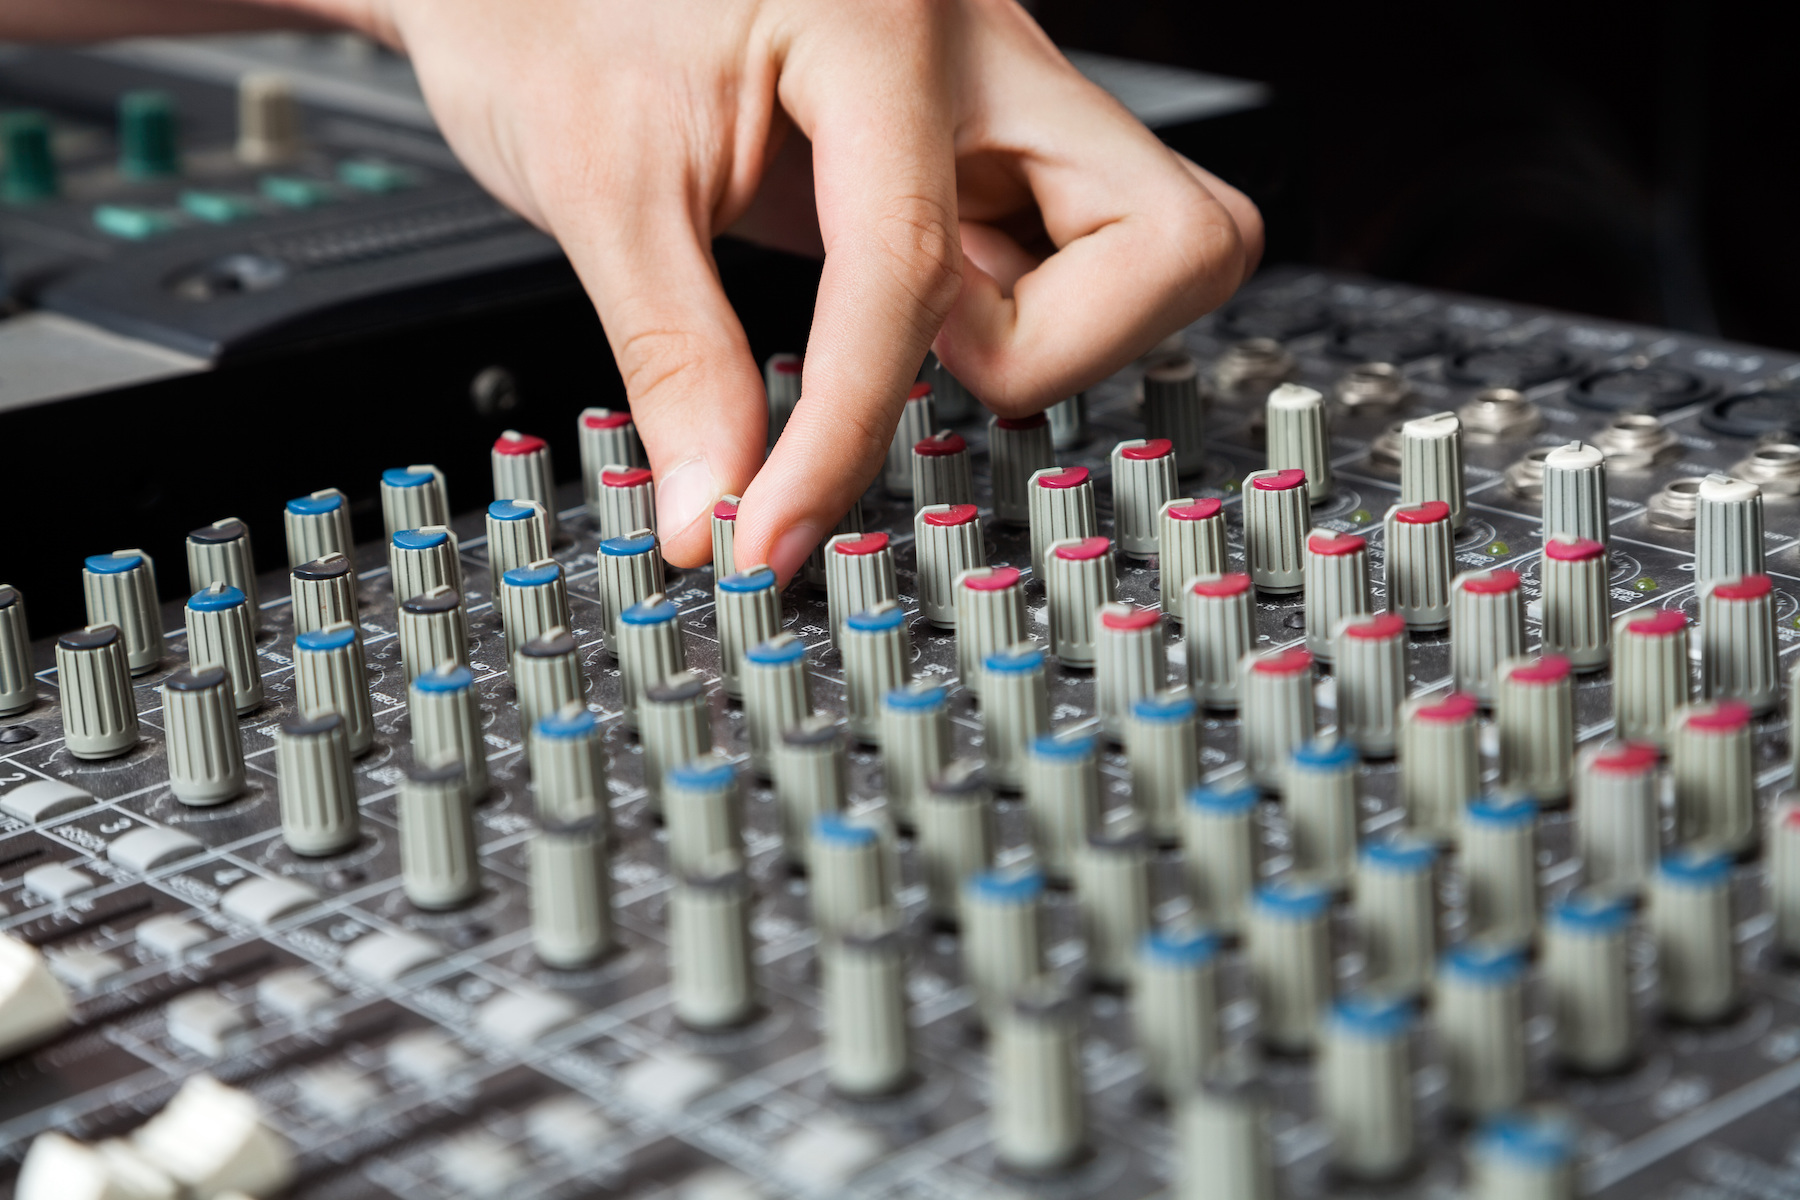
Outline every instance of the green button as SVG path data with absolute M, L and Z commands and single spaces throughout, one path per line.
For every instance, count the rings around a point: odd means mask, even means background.
M 256 213 L 256 202 L 248 196 L 225 193 L 194 191 L 184 191 L 180 198 L 180 205 L 190 215 L 200 220 L 217 224 L 228 223 Z
M 410 169 L 377 160 L 350 160 L 340 164 L 337 173 L 341 182 L 350 187 L 367 192 L 387 192 L 416 185 L 417 175 Z
M 175 215 L 167 211 L 120 205 L 99 205 L 93 211 L 94 224 L 103 232 L 127 240 L 144 240 L 173 228 L 178 223 Z
M 0 198 L 9 203 L 25 203 L 54 197 L 58 191 L 57 167 L 51 148 L 48 123 L 43 114 L 35 112 L 13 112 L 0 117 L 0 144 L 3 148 L 5 169 L 0 188 Z
M 173 101 L 166 93 L 155 91 L 137 91 L 124 94 L 120 99 L 119 116 L 120 172 L 129 179 L 146 179 L 173 175 L 179 172 L 179 150 Z
M 292 208 L 308 208 L 331 201 L 335 195 L 335 189 L 328 182 L 300 177 L 271 175 L 263 177 L 260 182 L 260 189 L 263 196 L 273 202 Z

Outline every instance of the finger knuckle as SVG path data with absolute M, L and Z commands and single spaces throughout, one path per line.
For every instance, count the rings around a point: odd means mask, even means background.
M 1161 222 L 1173 261 L 1178 265 L 1186 289 L 1199 296 L 1210 296 L 1216 289 L 1221 278 L 1236 282 L 1244 260 L 1245 248 L 1238 228 L 1217 202 L 1203 194 L 1189 194 L 1170 205 Z
M 628 395 L 634 403 L 648 401 L 682 383 L 700 366 L 702 359 L 700 339 L 690 331 L 670 326 L 652 325 L 634 330 L 622 339 L 615 354 Z
M 930 334 L 946 319 L 962 287 L 962 263 L 955 216 L 942 202 L 927 196 L 900 197 L 876 223 L 874 242 L 883 252 L 894 280 L 911 298 L 929 326 Z

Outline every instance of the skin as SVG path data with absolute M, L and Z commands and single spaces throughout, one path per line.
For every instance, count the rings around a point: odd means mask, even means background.
M 503 202 L 559 239 L 599 312 L 658 483 L 658 522 L 668 560 L 689 567 L 710 558 L 709 510 L 720 494 L 740 494 L 736 562 L 772 565 L 784 583 L 878 473 L 909 387 L 928 348 L 996 414 L 1026 416 L 1102 379 L 1229 297 L 1254 268 L 1262 247 L 1261 217 L 1246 197 L 1164 146 L 1114 100 L 1079 75 L 1014 0 L 533 0 L 305 0 L 10 0 L 0 11 L 0 38 L 56 40 L 228 28 L 351 26 L 408 54 L 445 136 L 470 171 Z M 719 284 L 710 241 L 724 231 L 825 259 L 796 411 L 765 463 L 766 409 L 760 370 Z

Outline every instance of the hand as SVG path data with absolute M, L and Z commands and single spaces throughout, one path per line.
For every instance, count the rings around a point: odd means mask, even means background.
M 928 347 L 996 413 L 1032 413 L 1118 369 L 1164 336 L 1224 301 L 1260 255 L 1261 220 L 1248 199 L 1166 148 L 1117 103 L 1078 74 L 1013 0 L 532 0 L 291 0 L 313 13 L 352 22 L 409 53 L 443 132 L 464 162 L 500 199 L 559 239 L 597 306 L 658 482 L 658 527 L 670 562 L 694 566 L 710 556 L 709 509 L 721 493 L 742 494 L 735 549 L 738 564 L 769 563 L 785 582 L 879 470 L 908 388 Z M 709 256 L 712 237 L 735 226 L 750 236 L 823 251 L 825 262 L 797 409 L 765 465 L 766 408 L 761 376 Z

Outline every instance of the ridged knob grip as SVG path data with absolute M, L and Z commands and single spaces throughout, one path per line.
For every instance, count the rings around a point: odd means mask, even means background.
M 341 622 L 359 622 L 358 583 L 352 561 L 346 554 L 334 551 L 295 567 L 290 573 L 291 612 L 295 634 L 301 634 Z
M 577 429 L 585 500 L 590 517 L 597 523 L 601 520 L 600 475 L 608 466 L 642 467 L 646 465 L 646 457 L 631 414 L 602 408 L 587 408 L 578 416 Z
M 1242 493 L 1245 551 L 1248 573 L 1258 589 L 1274 596 L 1300 592 L 1304 587 L 1304 549 L 1307 528 L 1310 522 L 1308 481 L 1304 472 L 1297 469 L 1256 471 L 1245 477 Z
M 1136 818 L 1096 825 L 1075 857 L 1075 891 L 1086 955 L 1087 973 L 1096 986 L 1118 990 L 1128 987 L 1133 974 L 1139 943 L 1151 927 L 1151 879 L 1152 845 Z
M 1182 807 L 1199 778 L 1198 745 L 1198 706 L 1186 689 L 1160 692 L 1135 700 L 1126 723 L 1125 737 L 1134 805 L 1145 820 L 1154 839 L 1165 845 L 1178 844 L 1182 829 Z
M 1377 1183 L 1402 1176 L 1415 1160 L 1417 1145 L 1413 1097 L 1411 1040 L 1414 1018 L 1411 1006 L 1405 1001 L 1379 996 L 1352 996 L 1336 1003 L 1326 1023 L 1318 1073 L 1318 1105 L 1333 1142 L 1333 1168 L 1341 1174 L 1366 1183 Z
M 915 511 L 936 505 L 974 505 L 975 497 L 970 456 L 965 438 L 946 428 L 918 441 L 912 449 L 913 497 Z
M 734 495 L 727 495 L 715 502 L 710 519 L 710 528 L 713 553 L 712 558 L 715 592 L 719 582 L 735 572 L 735 536 L 740 498 Z
M 1286 880 L 1257 889 L 1246 917 L 1247 962 L 1253 990 L 1258 1000 L 1262 1039 L 1270 1048 L 1283 1053 L 1303 1053 L 1314 1049 L 1333 988 L 1329 943 L 1330 893 L 1314 885 Z
M 1609 662 L 1611 629 L 1610 562 L 1606 547 L 1599 542 L 1553 534 L 1546 542 L 1540 561 L 1542 643 L 1544 652 L 1567 658 L 1576 671 L 1585 673 L 1601 669 Z
M 898 822 L 909 823 L 917 797 L 927 789 L 929 781 L 947 766 L 953 745 L 948 712 L 947 693 L 942 686 L 925 681 L 916 681 L 889 691 L 881 700 L 880 725 L 885 794 Z
M 1690 699 L 1689 660 L 1689 623 L 1685 614 L 1673 608 L 1622 614 L 1614 624 L 1612 655 L 1614 730 L 1620 739 L 1660 746 L 1666 743 L 1668 716 Z
M 554 825 L 594 820 L 601 835 L 607 834 L 609 792 L 599 719 L 576 703 L 540 717 L 533 727 L 533 735 L 527 745 L 535 809 L 541 821 Z
M 1067 667 L 1090 668 L 1096 661 L 1100 606 L 1116 599 L 1117 585 L 1111 542 L 1104 538 L 1094 537 L 1052 544 L 1049 548 L 1046 588 L 1049 609 L 1052 654 Z
M 99 760 L 117 756 L 135 748 L 141 735 L 123 635 L 115 625 L 92 625 L 59 638 L 56 644 L 57 685 L 65 744 L 71 755 L 81 760 Z
M 1489 706 L 1495 700 L 1500 665 L 1524 653 L 1524 610 L 1520 577 L 1516 572 L 1501 569 L 1461 573 L 1452 581 L 1450 626 L 1452 669 L 1455 689 Z
M 1695 581 L 1698 586 L 1740 576 L 1761 574 L 1764 570 L 1764 499 L 1761 488 L 1753 483 L 1715 473 L 1702 478 L 1696 494 L 1695 527 Z
M 1605 454 L 1596 447 L 1578 442 L 1572 442 L 1548 452 L 1543 463 L 1542 530 L 1546 539 L 1560 534 L 1607 544 L 1610 540 L 1610 518 Z
M 1460 530 L 1466 522 L 1461 420 L 1452 411 L 1407 420 L 1402 426 L 1400 436 L 1401 470 L 1401 507 L 1412 507 L 1431 501 L 1439 501 L 1449 507 L 1452 527 Z
M 26 611 L 22 595 L 12 586 L 0 582 L 0 716 L 25 711 L 35 703 L 37 696 Z
M 120 630 L 130 671 L 135 676 L 155 669 L 164 652 L 164 638 L 154 563 L 143 551 L 126 549 L 86 558 L 82 575 L 88 626 L 111 625 Z
M 665 817 L 669 870 L 677 876 L 701 870 L 717 856 L 741 856 L 744 852 L 742 828 L 743 816 L 736 771 L 728 758 L 715 751 L 685 763 L 672 765 L 664 771 L 662 783 L 662 811 Z
M 1045 890 L 1044 875 L 1036 869 L 1011 868 L 986 871 L 973 876 L 964 883 L 961 934 L 964 974 L 975 990 L 977 1010 L 983 1022 L 990 1027 L 1003 1016 L 1004 1010 L 1018 992 L 1043 973 L 1044 937 L 1043 895 Z
M 803 578 L 810 586 L 828 590 L 828 578 L 826 554 L 828 545 L 833 538 L 846 534 L 859 534 L 863 532 L 864 525 L 860 502 L 853 504 L 822 541 L 811 552 L 803 569 Z
M 1504 946 L 1524 946 L 1533 939 L 1537 921 L 1536 831 L 1539 808 L 1530 798 L 1500 796 L 1471 802 L 1464 810 L 1459 841 L 1468 909 L 1467 936 Z
M 612 890 L 604 825 L 597 817 L 571 822 L 547 822 L 531 840 L 529 860 L 532 940 L 539 958 L 551 967 L 580 968 L 599 960 L 613 947 Z
M 216 581 L 190 598 L 185 607 L 189 663 L 194 666 L 219 665 L 226 669 L 232 684 L 235 711 L 242 714 L 262 705 L 264 692 L 255 642 L 255 618 L 244 594 L 236 588 Z
M 764 365 L 764 378 L 769 415 L 768 441 L 771 445 L 778 439 L 800 398 L 803 374 L 803 363 L 799 354 L 779 353 L 769 356 Z
M 784 730 L 799 722 L 812 709 L 806 646 L 790 633 L 784 632 L 745 652 L 743 673 L 743 704 L 753 764 L 763 774 L 769 773 L 772 751 Z
M 956 576 L 954 587 L 958 673 L 960 682 L 975 695 L 982 695 L 983 665 L 987 658 L 1026 639 L 1024 598 L 1021 572 L 1011 567 L 979 567 Z
M 325 856 L 347 851 L 360 841 L 360 818 L 343 719 L 334 712 L 291 717 L 282 723 L 276 738 L 276 761 L 283 839 L 294 854 L 305 856 Z
M 460 763 L 452 761 L 438 765 L 418 766 L 409 771 L 399 791 L 398 812 L 402 879 L 406 897 L 417 907 L 433 911 L 458 908 L 472 901 L 481 891 L 480 872 L 471 807 Z
M 971 504 L 936 505 L 920 508 L 914 518 L 916 573 L 920 613 L 932 624 L 941 628 L 955 628 L 957 623 L 955 582 L 965 571 L 986 567 L 986 554 L 983 532 L 977 509 Z
M 628 536 L 634 531 L 642 529 L 656 530 L 655 476 L 648 468 L 612 463 L 601 469 L 597 493 L 599 533 L 602 539 Z
M 1090 473 L 1086 467 L 1051 468 L 1035 472 L 1028 484 L 1032 573 L 1039 579 L 1045 578 L 1047 551 L 1052 544 L 1066 540 L 1092 538 L 1098 533 L 1095 493 Z
M 186 553 L 191 591 L 198 591 L 215 581 L 228 583 L 244 593 L 260 622 L 260 605 L 255 566 L 248 527 L 237 518 L 225 518 L 189 532 L 186 541 Z
M 553 541 L 557 535 L 558 525 L 554 475 L 549 444 L 542 438 L 508 429 L 493 443 L 490 459 L 495 500 L 533 501 L 543 508 L 547 539 Z
M 1164 507 L 1176 496 L 1177 470 L 1172 443 L 1165 439 L 1139 439 L 1117 443 L 1111 454 L 1114 534 L 1122 553 L 1130 557 L 1148 558 L 1159 554 L 1160 515 Z
M 529 738 L 542 718 L 583 699 L 584 683 L 578 644 L 565 628 L 554 625 L 521 645 L 512 662 L 512 675 L 521 729 Z
M 489 791 L 486 745 L 481 733 L 481 711 L 471 671 L 461 664 L 441 663 L 417 676 L 409 687 L 409 706 L 415 762 L 434 764 L 454 760 L 461 764 L 470 798 L 476 802 Z
M 1167 671 L 1161 614 L 1157 610 L 1109 602 L 1099 607 L 1094 660 L 1098 712 L 1103 730 L 1115 741 L 1122 741 L 1131 707 L 1139 700 L 1163 689 Z
M 858 1098 L 888 1095 L 902 1089 L 911 1079 L 904 948 L 897 920 L 890 914 L 868 914 L 822 945 L 821 977 L 826 1073 L 831 1086 L 840 1094 Z
M 656 536 L 648 530 L 640 529 L 625 537 L 602 540 L 600 544 L 598 594 L 605 622 L 607 650 L 616 658 L 618 652 L 620 619 L 623 612 L 662 590 L 664 566 Z
M 171 790 L 182 803 L 192 806 L 212 806 L 233 798 L 244 789 L 245 775 L 241 733 L 238 729 L 230 679 L 221 666 L 177 669 L 163 683 L 163 724 Z
M 347 746 L 352 757 L 364 753 L 373 745 L 374 725 L 366 664 L 359 631 L 346 621 L 297 636 L 294 645 L 294 668 L 297 706 L 301 712 L 332 711 L 344 718 Z
M 487 557 L 493 586 L 497 587 L 505 572 L 548 557 L 552 538 L 547 513 L 543 505 L 528 498 L 503 498 L 492 502 L 486 511 Z
M 446 586 L 460 593 L 462 589 L 462 575 L 459 557 L 459 543 L 453 532 L 441 524 L 399 530 L 390 537 L 388 553 L 393 595 L 396 606 L 437 586 Z
M 1398 751 L 1399 799 L 1414 828 L 1430 837 L 1449 838 L 1460 828 L 1464 808 L 1480 794 L 1480 760 L 1478 706 L 1473 696 L 1453 692 L 1447 696 L 1423 698 L 1409 702 L 1401 708 Z
M 552 559 L 541 559 L 508 571 L 503 575 L 496 599 L 501 616 L 505 648 L 509 663 L 524 644 L 555 628 L 569 629 L 572 625 L 567 585 L 562 565 Z
M 1377 991 L 1414 998 L 1424 992 L 1435 969 L 1437 949 L 1436 869 L 1438 858 L 1437 850 L 1429 841 L 1404 835 L 1393 839 L 1375 842 L 1365 847 L 1358 859 L 1354 889 L 1354 918 L 1368 958 L 1369 985 Z
M 1330 428 L 1329 415 L 1322 392 L 1297 384 L 1283 383 L 1269 393 L 1266 404 L 1268 468 L 1278 471 L 1296 469 L 1304 472 L 1311 500 L 1321 501 L 1330 497 L 1335 487 L 1331 465 Z
M 1177 1101 L 1198 1089 L 1206 1075 L 1215 1068 L 1219 1055 L 1219 968 L 1223 950 L 1217 935 L 1205 930 L 1176 927 L 1149 932 L 1137 944 L 1133 983 L 1134 1032 L 1152 1084 L 1166 1100 Z
M 850 730 L 859 740 L 880 746 L 882 698 L 904 684 L 910 675 L 912 648 L 906 612 L 893 600 L 885 600 L 847 618 L 839 643 L 843 659 L 844 679 Z
M 1656 868 L 1660 850 L 1660 780 L 1658 756 L 1654 747 L 1643 743 L 1608 741 L 1585 751 L 1578 760 L 1574 779 L 1577 842 L 1588 885 L 1623 894 L 1635 894 L 1647 885 Z
M 742 698 L 745 693 L 743 660 L 746 652 L 778 635 L 781 617 L 781 602 L 775 573 L 766 566 L 753 566 L 742 572 L 727 575 L 719 579 L 715 592 L 715 616 L 719 645 L 721 679 L 727 695 Z
M 1185 585 L 1195 577 L 1221 574 L 1226 568 L 1225 523 L 1221 502 L 1211 498 L 1178 498 L 1165 503 L 1159 515 L 1159 589 L 1163 611 L 1179 623 L 1185 620 L 1183 600 Z
M 711 721 L 704 682 L 691 672 L 682 672 L 649 686 L 640 709 L 639 736 L 642 748 L 644 780 L 653 811 L 660 809 L 664 776 L 672 767 L 697 759 L 712 749 Z
M 1669 762 L 1674 788 L 1676 823 L 1679 840 L 1736 854 L 1752 845 L 1758 832 L 1755 809 L 1756 772 L 1754 768 L 1751 715 L 1748 707 L 1739 701 L 1728 700 L 1683 707 L 1670 718 Z
M 1406 659 L 1407 629 L 1404 620 L 1393 612 L 1348 617 L 1337 623 L 1332 640 L 1339 732 L 1364 758 L 1385 758 L 1394 755 L 1398 742 L 1398 713 L 1407 691 Z
M 1514 1109 L 1524 1097 L 1527 1082 L 1524 1031 L 1524 985 L 1527 970 L 1524 956 L 1514 948 L 1469 941 L 1449 950 L 1438 971 L 1434 999 L 1434 1026 L 1449 1075 L 1451 1105 L 1464 1116 L 1483 1117 Z
M 1018 790 L 1024 785 L 1027 748 L 1049 728 L 1049 717 L 1045 654 L 1031 642 L 1021 642 L 988 656 L 982 669 L 983 685 L 981 711 L 984 753 L 991 786 L 1004 790 Z
M 1572 771 L 1575 734 L 1571 666 L 1565 657 L 1547 654 L 1537 658 L 1513 660 L 1500 666 L 1495 709 L 1500 748 L 1500 786 L 1533 797 L 1545 807 L 1567 799 Z
M 1780 683 L 1772 581 L 1768 575 L 1750 575 L 1718 581 L 1702 589 L 1700 630 L 1703 695 L 1710 700 L 1739 699 L 1758 715 L 1773 710 L 1779 701 Z
M 446 526 L 450 519 L 446 481 L 442 472 L 430 463 L 383 470 L 379 487 L 385 537 L 391 539 L 396 533 L 431 526 Z
M 1257 872 L 1255 815 L 1259 798 L 1255 787 L 1220 789 L 1200 787 L 1191 792 L 1184 810 L 1184 863 L 1189 891 L 1193 895 L 1197 913 L 1210 927 L 1228 935 L 1241 930 L 1248 903 L 1255 885 Z
M 1239 709 L 1242 661 L 1254 645 L 1254 597 L 1251 577 L 1244 573 L 1198 576 L 1187 583 L 1183 603 L 1184 649 L 1190 690 L 1206 708 L 1228 711 Z
M 628 729 L 639 729 L 642 700 L 650 687 L 687 669 L 685 647 L 681 630 L 679 609 L 660 592 L 655 592 L 621 612 L 615 652 L 619 665 L 623 722 Z
M 805 858 L 813 920 L 821 938 L 827 938 L 849 928 L 859 917 L 879 911 L 891 905 L 890 847 L 884 843 L 883 823 L 860 816 L 833 811 L 819 813 L 811 825 Z M 892 826 L 885 827 L 891 841 Z
M 895 601 L 898 597 L 892 548 L 887 534 L 878 532 L 865 534 L 844 534 L 832 537 L 826 544 L 826 577 L 828 617 L 833 644 L 841 649 L 845 625 L 853 615 L 868 611 L 885 601 Z
M 1034 473 L 1056 466 L 1056 455 L 1047 418 L 1042 413 L 1024 418 L 991 417 L 988 426 L 988 443 L 995 515 L 998 521 L 1009 524 L 1025 524 L 1030 520 L 1028 484 Z
M 283 518 L 290 569 L 332 553 L 351 554 L 354 546 L 349 517 L 349 504 L 344 494 L 336 488 L 327 488 L 288 501 L 284 508 Z
M 1359 762 L 1353 746 L 1321 738 L 1296 749 L 1287 762 L 1284 786 L 1284 801 L 1289 823 L 1295 870 L 1299 875 L 1336 891 L 1347 887 L 1356 858 L 1359 824 Z
M 1625 898 L 1579 891 L 1553 907 L 1546 922 L 1543 967 L 1544 988 L 1556 1029 L 1556 1057 L 1565 1068 L 1597 1074 L 1611 1073 L 1628 1064 L 1634 1051 L 1634 1007 L 1631 990 L 1628 938 L 1631 926 L 1631 906 Z
M 1252 780 L 1265 790 L 1280 790 L 1290 755 L 1313 738 L 1316 728 L 1312 655 L 1303 649 L 1246 654 L 1240 668 L 1242 691 L 1240 753 Z
M 1370 610 L 1367 540 L 1357 535 L 1316 528 L 1307 536 L 1304 566 L 1306 639 L 1307 649 L 1319 660 L 1329 662 L 1334 656 L 1332 636 L 1340 621 L 1365 614 Z
M 993 797 L 979 763 L 958 759 L 933 778 L 914 806 L 915 850 L 927 891 L 928 910 L 940 924 L 956 925 L 963 882 L 991 866 L 995 843 Z
M 1088 437 L 1087 406 L 1085 393 L 1077 393 L 1054 404 L 1044 413 L 1049 425 L 1053 447 L 1059 452 L 1072 449 L 1083 443 Z
M 1030 744 L 1025 764 L 1024 793 L 1031 838 L 1047 877 L 1059 883 L 1072 879 L 1077 857 L 1100 817 L 1098 763 L 1096 739 L 1089 734 L 1042 734 Z
M 847 793 L 847 761 L 843 727 L 828 716 L 818 715 L 805 718 L 782 731 L 773 753 L 773 783 L 784 838 L 792 862 L 804 861 L 805 839 L 820 816 L 837 813 L 844 809 Z M 889 813 L 898 822 L 899 814 Z
M 752 1018 L 757 1009 L 748 922 L 750 897 L 746 878 L 737 862 L 727 857 L 709 864 L 705 870 L 680 877 L 668 898 L 668 929 L 673 1013 L 682 1024 L 696 1030 L 727 1029 Z
M 1703 848 L 1680 848 L 1665 858 L 1651 890 L 1648 923 L 1655 946 L 1663 1014 L 1676 1021 L 1705 1025 L 1718 1022 L 1736 1011 L 1740 995 L 1731 909 L 1731 858 Z
M 900 497 L 911 497 L 913 490 L 912 467 L 912 449 L 916 444 L 930 435 L 938 426 L 934 392 L 930 382 L 918 382 L 912 386 L 904 404 L 887 452 L 883 474 L 884 485 L 890 494 Z
M 398 610 L 397 631 L 403 665 L 407 678 L 411 680 L 441 664 L 463 665 L 469 661 L 466 611 L 460 595 L 449 587 L 440 585 L 402 603 Z
M 1168 440 L 1172 445 L 1179 473 L 1184 476 L 1198 473 L 1204 465 L 1206 415 L 1204 394 L 1201 388 L 1198 364 L 1185 352 L 1162 357 L 1151 363 L 1145 372 L 1143 387 L 1143 417 L 1149 438 Z
M 1451 622 L 1451 578 L 1454 542 L 1450 509 L 1443 501 L 1428 501 L 1414 506 L 1399 505 L 1390 509 L 1385 517 L 1386 580 L 1389 608 L 1404 618 L 1409 628 L 1420 630 L 1444 629 Z

